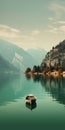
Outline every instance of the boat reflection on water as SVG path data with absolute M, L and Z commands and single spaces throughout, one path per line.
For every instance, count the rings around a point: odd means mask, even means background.
M 27 108 L 29 108 L 31 110 L 35 109 L 37 107 L 37 103 L 36 102 L 33 104 L 28 103 L 26 102 L 25 104 Z

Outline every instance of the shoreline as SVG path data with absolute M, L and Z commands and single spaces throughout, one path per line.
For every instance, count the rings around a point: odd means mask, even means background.
M 24 74 L 28 75 L 32 77 L 37 76 L 50 77 L 48 78 L 53 77 L 55 78 L 58 77 L 56 78 L 63 77 L 65 78 L 65 71 L 61 72 L 57 71 L 53 71 L 53 72 L 50 71 L 46 73 L 42 72 L 34 72 L 34 73 L 31 71 Z

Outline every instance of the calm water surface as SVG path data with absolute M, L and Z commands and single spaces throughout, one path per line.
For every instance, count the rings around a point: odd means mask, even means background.
M 15 124 L 16 125 L 21 125 L 23 129 L 24 127 L 29 128 L 31 127 L 32 128 L 36 126 L 37 128 L 46 127 L 49 129 L 50 127 L 55 128 L 55 127 L 61 129 L 65 128 L 65 79 L 61 78 L 57 79 L 51 78 L 35 77 L 32 78 L 27 76 L 26 78 L 24 74 L 21 74 L 23 75 L 11 77 L 7 76 L 3 77 L 4 76 L 0 77 L 0 125 L 6 126 L 4 125 L 8 124 L 11 125 L 11 126 Z M 37 98 L 36 105 L 32 106 L 33 107 L 26 105 L 25 101 L 25 97 L 30 93 L 34 94 Z

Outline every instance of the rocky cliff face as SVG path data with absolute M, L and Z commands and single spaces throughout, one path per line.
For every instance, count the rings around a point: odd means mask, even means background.
M 64 41 L 59 43 L 57 46 L 52 48 L 46 55 L 44 60 L 43 60 L 41 65 L 43 66 L 46 65 L 48 67 L 57 65 L 55 66 L 62 66 L 63 70 L 65 70 L 65 39 Z

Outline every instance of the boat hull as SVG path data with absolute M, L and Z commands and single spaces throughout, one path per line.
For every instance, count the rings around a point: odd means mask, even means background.
M 32 99 L 34 100 L 26 100 L 26 103 L 31 104 L 35 104 L 36 103 L 36 99 Z

